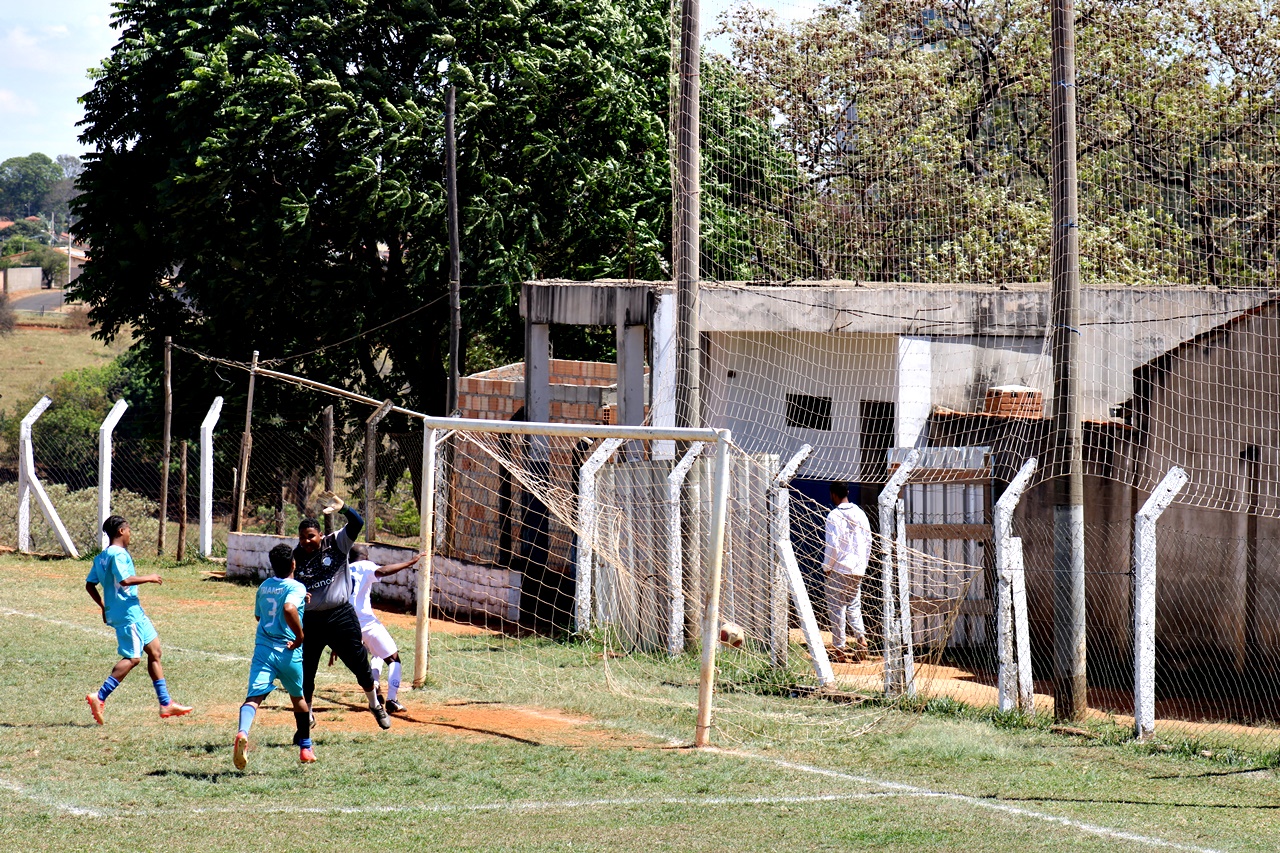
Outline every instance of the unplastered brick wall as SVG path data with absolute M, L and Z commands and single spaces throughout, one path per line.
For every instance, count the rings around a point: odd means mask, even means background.
M 438 610 L 461 619 L 490 617 L 515 622 L 519 619 L 519 599 L 521 579 L 519 573 L 470 563 L 436 555 L 432 561 L 432 606 Z M 234 579 L 260 581 L 271 575 L 268 553 L 278 544 L 297 546 L 297 537 L 246 533 L 231 533 L 228 538 L 227 555 L 227 576 Z M 415 566 L 384 579 L 372 587 L 371 597 L 376 602 L 391 603 L 408 608 L 415 606 L 418 570 Z M 381 566 L 408 560 L 417 552 L 413 549 L 373 544 L 369 548 L 371 560 Z
M 470 563 L 495 564 L 509 562 L 511 556 L 498 553 L 502 521 L 497 507 L 501 478 L 499 466 L 491 457 L 466 442 L 460 442 L 455 450 L 453 475 L 450 480 L 451 496 L 449 555 Z M 562 423 L 593 424 L 608 422 L 609 400 L 616 398 L 617 366 L 612 363 L 552 359 L 548 370 L 551 388 L 550 421 Z M 509 421 L 524 404 L 524 365 L 521 361 L 459 379 L 459 407 L 461 417 Z M 573 531 L 553 518 L 550 523 L 551 553 L 549 563 L 553 570 L 568 571 Z M 558 443 L 551 448 L 553 479 L 571 489 L 572 459 Z M 519 543 L 521 490 L 517 482 L 512 489 L 511 542 Z

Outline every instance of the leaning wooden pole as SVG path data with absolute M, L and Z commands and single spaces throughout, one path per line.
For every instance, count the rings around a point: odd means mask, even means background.
M 239 475 L 235 482 L 234 510 L 230 526 L 233 531 L 241 531 L 246 491 L 249 476 L 252 441 L 251 424 L 258 359 L 258 351 L 254 350 L 252 356 L 245 416 L 245 423 L 241 444 L 238 469 Z
M 332 405 L 328 405 L 322 411 L 322 442 L 324 490 L 334 492 L 334 409 Z M 334 532 L 333 513 L 323 515 L 326 534 Z
M 449 416 L 456 415 L 458 408 L 458 390 L 461 366 L 460 245 L 458 204 L 457 195 L 457 159 L 455 125 L 455 88 L 450 86 L 447 93 L 446 114 L 446 178 L 448 225 L 450 252 L 450 278 L 449 285 L 450 307 L 449 356 L 450 369 L 446 410 Z
M 1086 614 L 1082 426 L 1079 366 L 1080 337 L 1080 291 L 1078 234 L 1074 33 L 1074 0 L 1051 0 L 1052 229 L 1051 251 L 1054 395 L 1053 429 L 1054 441 L 1054 710 L 1057 720 L 1081 720 L 1087 707 L 1086 652 Z

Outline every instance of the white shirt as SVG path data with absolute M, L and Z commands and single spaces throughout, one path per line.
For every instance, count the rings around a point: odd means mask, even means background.
M 828 571 L 861 576 L 866 574 L 871 547 L 871 532 L 868 518 L 860 507 L 846 500 L 828 514 L 825 524 L 825 544 L 824 571 Z
M 371 605 L 371 586 L 382 579 L 377 577 L 376 572 L 379 566 L 371 560 L 363 560 L 348 564 L 352 582 L 351 603 L 355 610 L 362 630 L 378 622 Z

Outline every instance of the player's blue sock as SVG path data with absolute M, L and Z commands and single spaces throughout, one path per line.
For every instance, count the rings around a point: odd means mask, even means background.
M 161 678 L 152 682 L 161 707 L 162 706 L 167 706 L 172 703 L 168 692 L 165 679 Z
M 241 706 L 239 714 L 239 731 L 247 734 L 249 731 L 255 717 L 257 709 L 254 705 L 245 704 Z
M 299 741 L 299 747 L 303 749 L 307 749 L 312 748 L 313 744 L 311 738 L 304 738 Z
M 98 692 L 98 697 L 100 701 L 105 701 L 114 690 L 118 687 L 120 682 L 113 676 L 108 676 L 104 683 Z

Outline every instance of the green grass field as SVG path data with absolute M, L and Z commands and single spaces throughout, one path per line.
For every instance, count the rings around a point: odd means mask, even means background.
M 20 327 L 11 334 L 0 338 L 0 410 L 12 413 L 18 404 L 34 395 L 47 391 L 51 381 L 67 371 L 104 365 L 128 349 L 132 339 L 124 334 L 109 346 L 93 338 L 90 331 L 73 331 L 56 328 L 42 328 Z
M 300 766 L 289 742 L 293 718 L 275 696 L 257 720 L 248 770 L 233 770 L 230 746 L 252 646 L 251 588 L 209 578 L 206 565 L 159 566 L 167 582 L 141 588 L 143 603 L 161 633 L 169 686 L 176 699 L 197 706 L 191 717 L 161 722 L 144 670 L 135 670 L 107 704 L 107 726 L 94 726 L 83 700 L 114 664 L 114 642 L 83 590 L 86 561 L 0 558 L 0 850 L 241 850 L 256 846 L 294 849 L 411 850 L 1129 850 L 1162 849 L 1271 850 L 1280 847 L 1280 797 L 1270 768 L 1056 734 L 1043 728 L 994 725 L 975 714 L 915 713 L 764 698 L 726 702 L 714 739 L 723 748 L 699 752 L 671 743 L 691 740 L 693 716 L 687 700 L 693 662 L 671 666 L 671 702 L 642 701 L 606 690 L 605 667 L 623 665 L 587 645 L 499 641 L 486 634 L 434 637 L 431 687 L 406 694 L 410 712 L 386 733 L 377 730 L 342 666 L 320 672 L 315 766 Z M 407 618 L 387 617 L 403 649 L 413 647 Z

